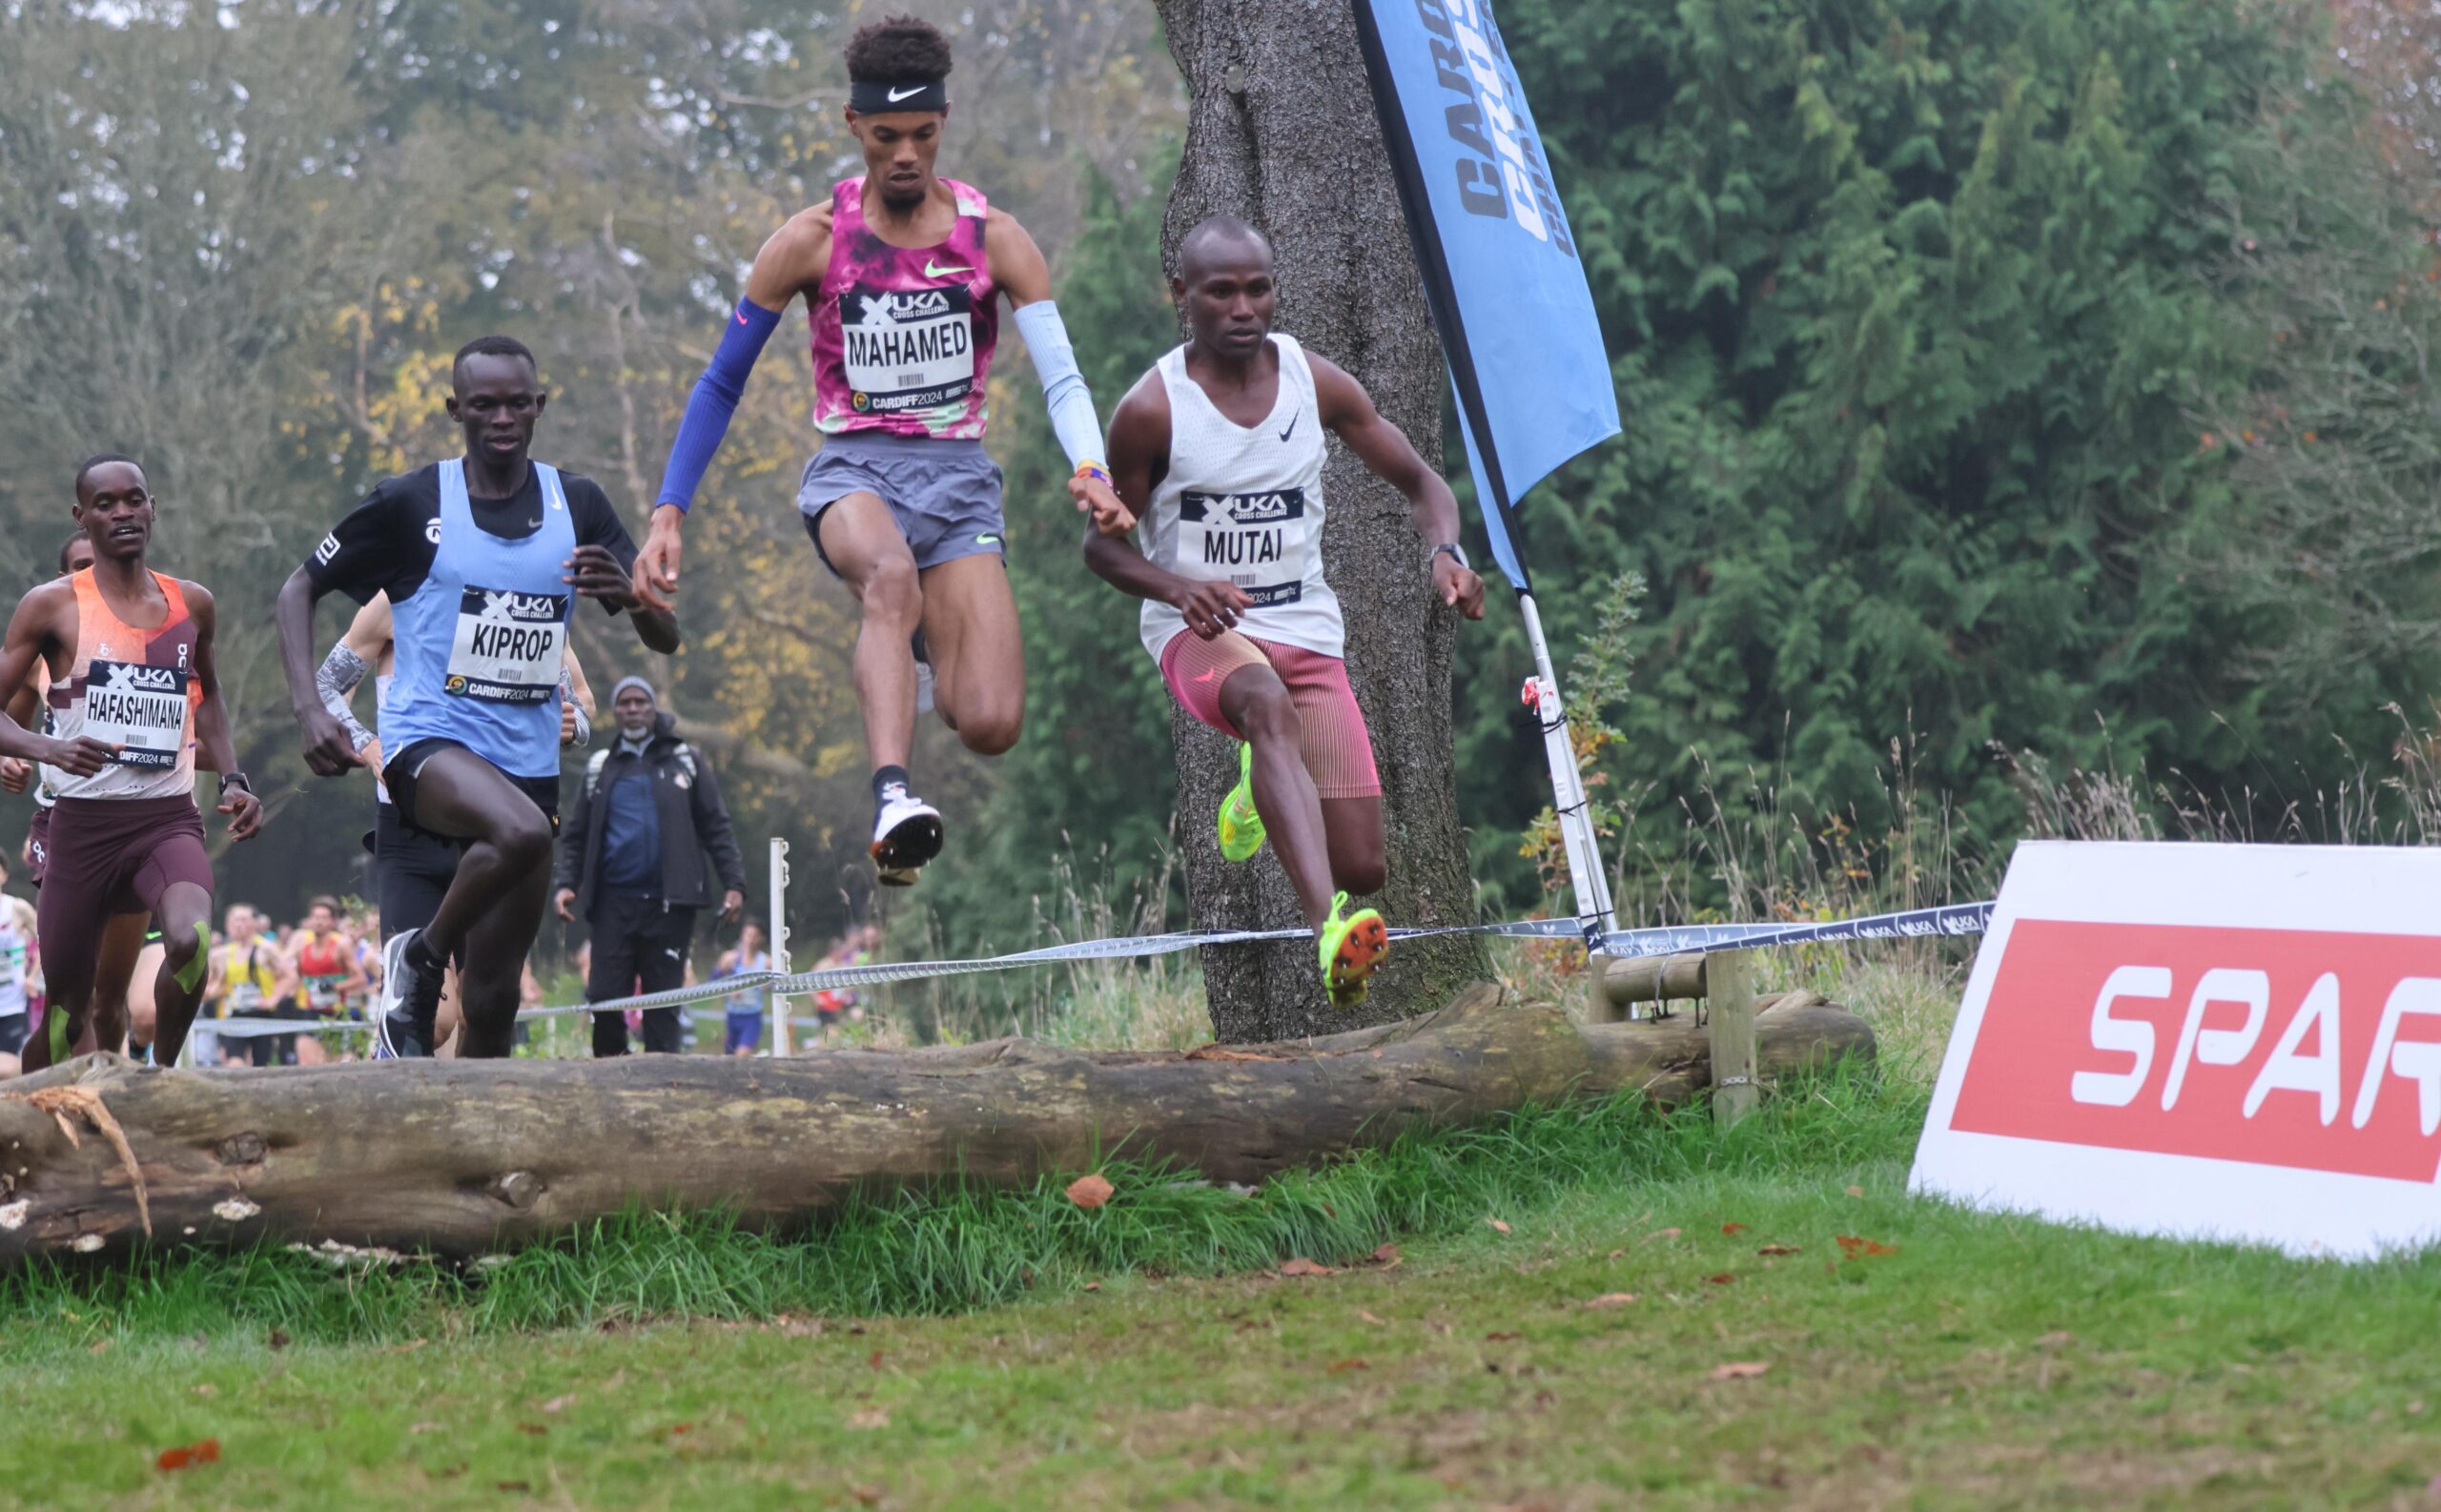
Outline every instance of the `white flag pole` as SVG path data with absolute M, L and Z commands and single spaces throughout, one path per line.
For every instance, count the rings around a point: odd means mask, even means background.
M 769 842 L 769 920 L 768 948 L 772 969 L 785 976 L 791 971 L 786 897 L 789 870 L 787 859 L 790 848 L 789 841 L 774 836 Z M 790 1001 L 775 990 L 768 994 L 768 1005 L 772 1016 L 771 1054 L 784 1059 L 792 1053 Z
M 1521 589 L 1517 596 L 1535 663 L 1536 713 L 1542 727 L 1554 797 L 1554 807 L 1564 839 L 1576 912 L 1590 950 L 1598 953 L 1601 937 L 1616 929 L 1613 909 L 1585 787 L 1566 719 L 1555 673 L 1534 597 L 1530 591 Z

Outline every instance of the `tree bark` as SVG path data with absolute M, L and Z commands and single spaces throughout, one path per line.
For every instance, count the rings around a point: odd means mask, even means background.
M 649 1055 L 610 1060 L 437 1061 L 198 1073 L 142 1068 L 116 1056 L 90 1056 L 15 1083 L 0 1096 L 0 1267 L 43 1255 L 126 1249 L 150 1232 L 160 1244 L 340 1243 L 465 1256 L 544 1236 L 630 1208 L 730 1208 L 756 1226 L 800 1225 L 851 1192 L 960 1180 L 1005 1188 L 1129 1156 L 1242 1184 L 1388 1142 L 1408 1130 L 1470 1123 L 1516 1107 L 1639 1088 L 1661 1104 L 1678 1104 L 1708 1084 L 1706 1036 L 1691 1018 L 1578 1028 L 1559 1009 L 1503 1006 L 1496 989 L 1479 986 L 1433 1015 L 1305 1042 L 1180 1053 L 1074 1052 L 1017 1039 L 901 1052 L 838 1052 L 783 1060 Z M 1759 1018 L 1760 1067 L 1770 1073 L 1875 1051 L 1871 1030 L 1845 1011 L 1795 993 Z
M 1171 49 L 1190 91 L 1189 132 L 1163 228 L 1163 266 L 1173 270 L 1182 235 L 1208 214 L 1238 214 L 1263 229 L 1277 252 L 1280 327 L 1354 376 L 1426 459 L 1439 462 L 1445 367 L 1411 255 L 1346 0 L 1157 0 Z M 1375 904 L 1395 927 L 1473 923 L 1475 904 L 1454 789 L 1450 681 L 1454 616 L 1430 599 L 1428 561 L 1404 499 L 1333 440 L 1325 469 L 1324 567 L 1347 619 L 1347 667 L 1380 766 L 1390 875 Z M 1216 1034 L 1224 1041 L 1302 1036 L 1411 1016 L 1487 973 L 1480 941 L 1455 935 L 1400 945 L 1359 1010 L 1330 1010 L 1311 944 L 1242 945 L 1205 950 L 1204 973 Z M 1221 860 L 1210 818 L 1238 775 L 1235 745 L 1173 709 L 1191 911 L 1200 929 L 1291 928 L 1303 923 L 1288 883 L 1268 849 L 1244 868 Z

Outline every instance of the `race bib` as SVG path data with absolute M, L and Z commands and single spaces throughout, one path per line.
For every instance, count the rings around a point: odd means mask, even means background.
M 538 704 L 547 701 L 556 691 L 563 663 L 569 596 L 562 594 L 523 594 L 469 586 L 463 589 L 443 686 L 447 694 L 512 704 Z
M 118 765 L 148 769 L 169 769 L 177 766 L 184 742 L 187 712 L 185 674 L 177 668 L 95 659 L 89 664 L 84 699 L 84 735 L 121 747 L 113 758 Z
M 307 1006 L 317 1011 L 327 1012 L 336 1009 L 339 1002 L 339 991 L 342 979 L 334 977 L 308 977 L 305 983 Z
M 964 284 L 913 291 L 847 290 L 839 295 L 844 365 L 853 409 L 859 414 L 885 414 L 933 408 L 964 400 L 974 388 L 974 347 L 971 291 Z
M 258 984 L 251 981 L 232 983 L 226 992 L 226 1001 L 229 1012 L 238 1014 L 250 1013 L 260 1008 L 265 997 Z
M 1304 490 L 1291 488 L 1241 494 L 1220 494 L 1187 491 L 1180 493 L 1175 572 L 1195 581 L 1228 582 L 1247 594 L 1257 607 L 1300 602 L 1313 546 Z

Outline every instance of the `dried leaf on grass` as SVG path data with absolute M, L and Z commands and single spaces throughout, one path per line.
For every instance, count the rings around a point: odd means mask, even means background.
M 156 1459 L 156 1467 L 163 1471 L 178 1471 L 196 1465 L 218 1462 L 220 1456 L 220 1445 L 216 1438 L 208 1438 L 194 1444 L 164 1449 Z
M 577 1396 L 571 1393 L 559 1396 L 549 1400 L 542 1404 L 541 1411 L 546 1414 L 557 1414 L 563 1412 L 577 1401 Z
M 1487 1218 L 1487 1224 L 1500 1234 L 1507 1235 L 1512 1232 L 1510 1225 L 1505 1221 L 1498 1218 Z
M 1370 1257 L 1375 1262 L 1386 1267 L 1396 1266 L 1402 1261 L 1399 1247 L 1394 1243 L 1385 1243 L 1373 1251 Z
M 1631 1305 L 1638 1300 L 1637 1294 L 1619 1292 L 1603 1295 L 1591 1299 L 1585 1304 L 1589 1309 L 1604 1309 Z
M 98 1090 L 80 1086 L 58 1086 L 39 1089 L 31 1093 L 0 1094 L 11 1100 L 22 1100 L 38 1111 L 51 1114 L 72 1148 L 81 1149 L 81 1140 L 69 1114 L 79 1115 L 105 1137 L 112 1146 L 130 1180 L 143 1232 L 148 1238 L 153 1236 L 147 1187 L 123 1129 L 105 1105 Z
M 1294 1277 L 1328 1276 L 1336 1273 L 1334 1269 L 1303 1257 L 1296 1257 L 1282 1263 L 1278 1269 L 1278 1275 Z
M 1865 1195 L 1860 1185 L 1851 1185 L 1845 1188 L 1845 1194 L 1852 1197 L 1860 1198 Z
M 1887 1256 L 1897 1253 L 1897 1248 L 1863 1236 L 1843 1235 L 1836 1236 L 1836 1241 L 1846 1260 Z
M 1720 1364 L 1708 1373 L 1708 1379 L 1715 1380 L 1743 1379 L 1760 1377 L 1771 1368 L 1768 1362 L 1754 1361 L 1732 1361 Z
M 1086 1210 L 1097 1209 L 1107 1203 L 1115 1194 L 1115 1187 L 1099 1174 L 1089 1174 L 1078 1178 L 1068 1186 L 1065 1195 L 1076 1205 Z
M 1366 1310 L 1360 1310 L 1357 1316 L 1364 1322 L 1377 1326 L 1387 1326 L 1386 1321 Z
M 1730 1221 L 1723 1224 L 1721 1232 L 1726 1236 L 1733 1236 L 1747 1231 L 1748 1225 L 1741 1222 Z
M 1758 1257 L 1776 1257 L 1792 1256 L 1802 1253 L 1801 1247 L 1776 1244 L 1763 1246 L 1757 1250 Z
M 1667 1227 L 1652 1232 L 1647 1238 L 1673 1239 L 1681 1236 L 1683 1230 L 1677 1227 Z
M 1708 1276 L 1705 1279 L 1710 1283 L 1719 1285 L 1733 1284 L 1737 1278 L 1734 1273 L 1723 1272 Z
M 1364 1359 L 1351 1358 L 1333 1361 L 1327 1367 L 1328 1373 L 1336 1375 L 1370 1369 L 1368 1363 Z
M 851 1414 L 847 1424 L 852 1430 L 875 1430 L 889 1427 L 892 1416 L 887 1409 L 876 1407 L 867 1407 Z

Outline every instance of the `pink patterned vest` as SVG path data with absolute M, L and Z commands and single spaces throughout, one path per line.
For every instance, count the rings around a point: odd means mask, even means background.
M 861 175 L 834 185 L 831 260 L 809 314 L 816 385 L 815 424 L 825 434 L 870 432 L 937 439 L 981 439 L 987 426 L 987 381 L 997 333 L 996 287 L 990 276 L 985 242 L 987 201 L 979 192 L 955 180 L 939 180 L 955 195 L 957 221 L 948 239 L 926 249 L 903 249 L 887 244 L 865 220 Z

